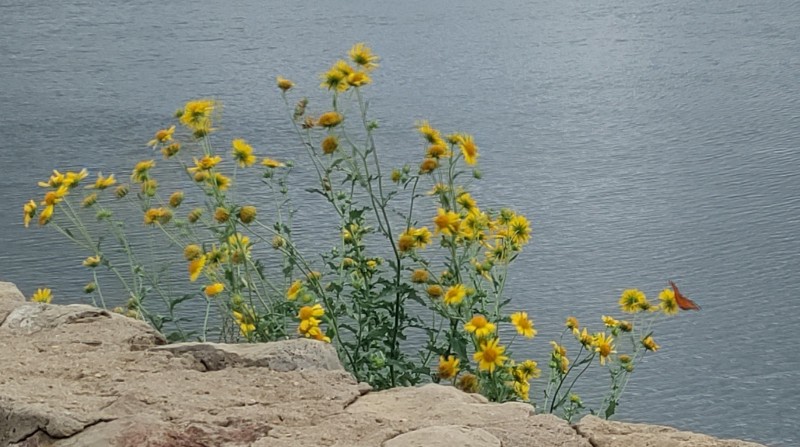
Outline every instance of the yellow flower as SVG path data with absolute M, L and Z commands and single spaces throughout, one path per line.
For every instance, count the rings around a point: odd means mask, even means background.
M 207 99 L 201 99 L 187 102 L 180 116 L 180 122 L 195 132 L 197 136 L 204 135 L 211 131 L 212 119 L 212 115 L 217 105 L 215 101 Z
M 354 63 L 363 67 L 367 70 L 372 70 L 378 66 L 379 57 L 371 52 L 373 51 L 363 43 L 357 43 L 349 50 L 349 56 Z
M 107 188 L 116 184 L 116 180 L 113 174 L 109 175 L 108 177 L 104 177 L 100 172 L 96 181 L 93 186 L 89 186 L 86 188 L 92 189 L 96 189 L 103 190 Z
M 223 284 L 218 282 L 213 284 L 206 286 L 204 290 L 205 294 L 209 296 L 209 297 L 217 295 L 222 292 L 225 288 Z
M 195 167 L 189 168 L 186 170 L 191 173 L 198 173 L 198 172 L 210 170 L 223 160 L 220 156 L 214 156 L 204 155 L 201 159 L 194 158 Z
M 448 288 L 445 294 L 444 301 L 448 305 L 457 305 L 462 302 L 466 295 L 466 289 L 464 285 L 460 284 L 457 284 L 453 286 Z M 429 293 L 430 295 L 430 288 Z
M 415 245 L 418 248 L 424 248 L 431 243 L 431 234 L 427 227 L 421 227 L 423 228 L 413 229 L 412 233 Z
M 176 142 L 162 148 L 161 151 L 165 159 L 168 159 L 178 154 L 179 152 L 181 147 L 180 143 Z
M 33 302 L 46 303 L 51 303 L 52 299 L 52 294 L 51 289 L 47 288 L 39 288 L 33 295 L 31 299 Z
M 165 208 L 162 207 L 158 208 L 151 208 L 145 211 L 144 220 L 145 225 L 151 225 L 157 222 L 163 225 L 167 223 L 171 220 L 172 216 L 172 212 Z
M 408 252 L 414 248 L 414 241 L 413 234 L 409 233 L 409 231 L 406 231 L 399 236 L 397 244 L 398 248 L 401 252 Z
M 445 380 L 454 378 L 458 374 L 460 361 L 456 356 L 451 355 L 446 358 L 440 355 L 438 369 L 438 374 L 439 378 Z
M 565 326 L 570 329 L 575 333 L 578 331 L 579 327 L 579 323 L 576 317 L 572 316 L 570 316 L 566 318 Z
M 432 172 L 437 169 L 439 165 L 437 159 L 433 158 L 425 158 L 420 165 L 419 172 L 421 174 L 427 174 Z
M 459 139 L 458 145 L 463 155 L 465 160 L 468 165 L 473 165 L 476 163 L 478 156 L 478 148 L 475 144 L 471 135 L 462 135 Z
M 434 144 L 428 147 L 426 153 L 426 157 L 430 158 L 439 159 L 449 157 L 451 154 L 446 145 L 442 143 L 438 144 Z
M 343 61 L 339 61 L 343 64 L 338 63 L 320 76 L 323 81 L 320 86 L 329 90 L 340 92 L 346 91 L 349 87 L 347 80 L 348 73 L 343 72 L 342 69 L 346 69 L 347 64 Z
M 484 341 L 480 343 L 480 348 L 473 356 L 474 360 L 478 362 L 479 369 L 485 371 L 489 371 L 490 374 L 494 372 L 495 368 L 501 366 L 507 360 L 507 356 L 502 355 L 505 350 L 505 347 L 499 346 L 499 339 L 495 338 L 490 340 Z
M 334 127 L 341 123 L 344 119 L 342 115 L 334 111 L 330 111 L 332 112 L 327 112 L 321 115 L 318 120 L 318 125 L 323 127 L 330 128 Z
M 269 158 L 266 157 L 262 160 L 261 164 L 269 168 L 274 168 L 283 167 L 286 165 L 285 164 L 276 160 Z
M 294 281 L 288 289 L 286 293 L 287 300 L 292 301 L 296 300 L 301 290 L 303 285 L 302 281 L 298 279 L 298 280 Z
M 182 202 L 184 198 L 184 193 L 181 191 L 177 191 L 173 193 L 172 193 L 169 198 L 169 204 L 172 208 L 176 208 L 179 207 Z
M 633 324 L 630 322 L 624 320 L 619 322 L 619 328 L 624 332 L 631 332 L 633 329 Z
M 520 399 L 524 401 L 528 401 L 529 399 L 530 384 L 526 381 L 515 381 L 513 384 L 514 392 Z
M 228 177 L 216 171 L 208 180 L 208 184 L 212 186 L 217 188 L 222 191 L 226 191 L 230 187 L 231 183 L 231 179 Z
M 574 334 L 580 343 L 586 348 L 588 348 L 593 345 L 594 341 L 595 340 L 593 336 L 589 334 L 587 328 L 583 328 L 583 332 L 578 332 L 577 330 L 573 331 Z
M 660 303 L 660 307 L 664 314 L 671 315 L 677 314 L 679 311 L 679 307 L 678 307 L 674 292 L 671 288 L 666 288 L 660 292 L 659 297 Z
M 602 320 L 606 327 L 613 328 L 619 325 L 621 323 L 620 322 L 612 317 L 603 315 Z
M 249 224 L 253 222 L 256 218 L 257 214 L 257 209 L 253 206 L 247 205 L 240 208 L 238 216 L 241 222 L 245 224 Z
M 316 304 L 312 306 L 304 306 L 300 308 L 297 318 L 301 320 L 309 320 L 320 317 L 324 316 L 324 310 L 320 304 Z
M 435 227 L 435 232 L 444 234 L 445 235 L 454 235 L 458 230 L 460 222 L 460 216 L 456 213 L 452 211 L 447 211 L 441 208 L 437 209 L 437 216 L 433 220 Z
M 51 220 L 54 209 L 54 205 L 47 205 L 43 210 L 40 215 L 39 218 L 39 225 L 45 225 Z
M 71 189 L 77 186 L 79 182 L 88 176 L 88 172 L 85 168 L 78 172 L 66 172 L 63 185 Z
M 58 170 L 53 170 L 53 173 L 48 180 L 48 182 L 38 182 L 38 186 L 48 188 L 46 187 L 56 188 L 60 187 L 63 183 L 65 178 L 64 174 L 61 174 Z
M 256 157 L 253 153 L 253 148 L 243 139 L 234 139 L 232 142 L 232 158 L 237 161 L 240 167 L 248 167 L 253 165 L 256 161 Z
M 607 335 L 603 332 L 598 332 L 594 337 L 593 345 L 595 346 L 595 352 L 600 355 L 600 361 L 601 365 L 605 365 L 605 363 L 609 355 L 616 352 L 614 349 L 613 341 L 613 337 Z
M 471 320 L 466 323 L 464 327 L 465 330 L 470 333 L 474 333 L 476 337 L 480 338 L 487 337 L 495 332 L 496 326 L 492 323 L 487 320 L 485 316 L 481 315 L 474 315 Z
M 115 196 L 119 199 L 124 198 L 129 192 L 129 186 L 127 185 L 121 185 L 116 188 L 114 192 Z
M 190 262 L 188 266 L 188 270 L 190 277 L 190 281 L 193 282 L 197 280 L 203 269 L 206 263 L 206 257 L 202 254 L 198 257 L 197 257 Z
M 276 79 L 276 83 L 279 89 L 280 89 L 285 92 L 292 88 L 295 84 L 293 82 L 280 76 L 279 75 Z
M 197 259 L 203 255 L 202 249 L 199 245 L 193 244 L 188 244 L 184 249 L 184 257 L 187 261 L 191 261 Z
M 25 227 L 27 228 L 30 222 L 35 215 L 36 214 L 37 206 L 36 202 L 31 199 L 28 203 L 24 204 L 23 209 L 24 214 L 23 215 L 23 222 Z
M 565 348 L 554 341 L 551 341 L 551 345 L 553 346 L 553 351 L 551 355 L 551 367 L 557 367 L 562 374 L 566 374 L 568 370 L 569 360 L 567 357 L 567 351 Z
M 187 216 L 187 220 L 191 223 L 195 223 L 199 220 L 203 213 L 203 209 L 199 208 L 194 208 Z
M 528 314 L 525 312 L 517 312 L 510 315 L 512 323 L 515 327 L 518 333 L 523 336 L 527 338 L 533 338 L 538 332 L 534 329 L 533 322 L 528 318 Z
M 471 196 L 469 193 L 464 192 L 457 197 L 456 202 L 459 205 L 466 211 L 469 212 L 477 207 L 477 203 Z
M 355 72 L 351 73 L 347 76 L 347 82 L 350 86 L 359 87 L 371 83 L 372 81 L 368 74 L 360 71 Z
M 131 177 L 132 181 L 137 182 L 141 182 L 149 178 L 149 170 L 155 167 L 155 160 L 147 160 L 145 161 L 141 161 L 134 166 Z
M 230 217 L 230 211 L 223 207 L 217 207 L 215 211 L 214 218 L 218 223 L 223 223 L 228 221 Z
M 428 121 L 422 121 L 417 123 L 417 129 L 423 136 L 427 141 L 433 145 L 444 145 L 444 142 L 441 138 L 440 132 L 432 127 L 430 125 Z
M 158 181 L 154 179 L 148 178 L 142 182 L 141 190 L 143 194 L 149 197 L 153 197 L 156 193 L 158 186 Z
M 477 393 L 479 388 L 477 376 L 468 373 L 462 375 L 458 381 L 456 387 L 466 393 Z
M 417 269 L 412 272 L 411 277 L 411 281 L 414 283 L 426 283 L 429 278 L 429 274 L 427 270 L 421 269 Z
M 167 129 L 162 129 L 156 132 L 154 138 L 147 143 L 148 146 L 155 146 L 160 143 L 164 143 L 172 140 L 172 137 L 175 130 L 175 126 L 174 125 Z
M 511 241 L 516 244 L 524 244 L 528 242 L 530 238 L 531 229 L 528 221 L 523 215 L 516 215 L 509 223 L 508 234 Z
M 93 268 L 98 266 L 99 265 L 101 261 L 101 257 L 98 255 L 94 256 L 87 257 L 82 264 L 87 267 Z
M 331 154 L 337 150 L 339 144 L 338 139 L 335 135 L 329 135 L 322 141 L 321 146 L 323 153 L 327 154 Z
M 308 338 L 313 338 L 313 339 L 325 342 L 330 343 L 330 338 L 324 335 L 321 330 L 317 325 L 311 325 L 303 329 L 300 327 L 298 327 L 298 331 L 304 334 Z M 300 326 L 304 325 L 302 322 Z
M 527 360 L 516 366 L 516 368 L 520 375 L 525 381 L 529 380 L 533 378 L 537 378 L 541 375 L 541 371 L 538 367 L 537 362 L 531 360 Z
M 251 311 L 248 309 L 245 314 L 235 311 L 232 312 L 233 317 L 236 322 L 239 326 L 241 334 L 246 337 L 251 333 L 257 329 L 254 323 L 254 318 Z
M 648 335 L 648 336 L 641 340 L 642 344 L 645 348 L 647 350 L 655 352 L 656 351 L 660 348 L 660 346 L 656 344 L 656 343 L 652 337 Z
M 637 289 L 627 289 L 622 292 L 619 302 L 622 311 L 629 313 L 636 313 L 642 310 L 642 305 L 647 303 L 645 295 L 643 292 Z
M 434 284 L 429 286 L 426 290 L 427 294 L 432 298 L 438 298 L 442 296 L 444 292 L 443 291 L 442 287 L 436 284 Z

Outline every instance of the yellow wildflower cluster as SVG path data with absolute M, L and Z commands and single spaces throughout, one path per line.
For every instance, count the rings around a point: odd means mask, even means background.
M 379 57 L 373 54 L 371 49 L 363 43 L 358 43 L 353 46 L 349 52 L 350 60 L 359 68 L 354 68 L 344 60 L 339 60 L 327 71 L 320 76 L 322 80 L 321 87 L 338 92 L 344 92 L 352 88 L 357 88 L 363 86 L 372 82 L 369 73 L 379 66 L 377 63 Z
M 330 342 L 330 338 L 325 335 L 324 334 L 319 326 L 321 322 L 320 318 L 324 316 L 325 311 L 320 304 L 315 304 L 312 306 L 306 305 L 299 309 L 297 317 L 300 321 L 298 328 L 298 332 L 304 335 L 308 338 L 313 338 L 321 341 Z

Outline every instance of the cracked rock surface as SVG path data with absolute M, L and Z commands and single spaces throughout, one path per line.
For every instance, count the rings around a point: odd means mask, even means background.
M 165 344 L 164 339 L 144 323 L 88 306 L 27 303 L 13 284 L 0 282 L 0 446 L 52 446 L 56 447 L 105 446 L 197 447 L 204 446 L 460 446 L 550 446 L 599 447 L 614 446 L 743 447 L 757 444 L 721 440 L 662 427 L 611 422 L 588 417 L 574 427 L 551 415 L 534 415 L 531 407 L 520 403 L 490 404 L 482 396 L 463 393 L 451 387 L 435 385 L 370 392 L 343 369 L 331 345 L 303 339 L 256 345 L 229 345 L 206 343 Z

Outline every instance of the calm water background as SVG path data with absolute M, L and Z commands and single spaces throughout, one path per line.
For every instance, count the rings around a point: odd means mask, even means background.
M 778 446 L 799 444 L 800 355 L 797 347 L 800 277 L 800 89 L 800 3 L 793 1 L 611 1 L 459 2 L 457 9 L 427 1 L 381 2 L 328 2 L 322 7 L 247 0 L 238 2 L 37 2 L 0 0 L 0 152 L 4 164 L 0 182 L 0 279 L 17 283 L 27 296 L 44 284 L 54 288 L 60 301 L 78 300 L 87 275 L 78 264 L 82 257 L 53 232 L 21 228 L 21 204 L 38 192 L 34 182 L 47 177 L 52 168 L 86 168 L 125 175 L 134 162 L 152 156 L 143 145 L 185 99 L 211 95 L 225 102 L 224 127 L 219 140 L 241 135 L 274 157 L 302 159 L 274 89 L 274 77 L 280 73 L 296 81 L 304 93 L 317 95 L 317 75 L 357 41 L 367 41 L 384 59 L 369 90 L 388 165 L 420 157 L 412 122 L 429 118 L 438 127 L 475 133 L 484 174 L 478 202 L 512 205 L 533 219 L 535 238 L 513 270 L 509 290 L 516 306 L 531 311 L 542 336 L 529 353 L 540 359 L 568 313 L 585 320 L 613 311 L 621 289 L 638 286 L 654 297 L 670 277 L 703 306 L 703 312 L 686 314 L 659 324 L 657 334 L 663 350 L 642 363 L 623 399 L 620 418 L 666 424 L 719 436 L 747 438 Z M 308 222 L 324 216 L 311 201 L 300 206 Z M 312 177 L 302 166 L 296 172 L 299 184 Z

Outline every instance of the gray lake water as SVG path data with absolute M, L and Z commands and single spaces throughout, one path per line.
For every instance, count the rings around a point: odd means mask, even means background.
M 221 146 L 232 136 L 243 136 L 277 158 L 302 159 L 274 86 L 275 75 L 288 76 L 313 100 L 322 100 L 316 76 L 357 41 L 367 41 L 384 60 L 367 90 L 381 127 L 381 151 L 389 165 L 420 157 L 413 121 L 429 118 L 438 128 L 473 132 L 481 149 L 479 202 L 511 205 L 532 218 L 535 239 L 513 269 L 509 291 L 515 307 L 529 310 L 541 334 L 530 353 L 541 356 L 569 313 L 584 321 L 615 311 L 621 289 L 639 286 L 653 297 L 672 278 L 704 309 L 659 323 L 656 336 L 663 350 L 647 358 L 633 378 L 621 404 L 621 419 L 667 424 L 714 435 L 788 446 L 800 444 L 800 356 L 796 342 L 800 309 L 800 88 L 800 2 L 784 0 L 558 1 L 459 2 L 457 7 L 430 1 L 293 3 L 246 0 L 235 2 L 76 1 L 44 2 L 0 0 L 0 151 L 4 167 L 0 180 L 0 279 L 17 283 L 28 297 L 37 287 L 52 286 L 59 302 L 78 301 L 87 278 L 78 253 L 54 232 L 21 227 L 21 204 L 41 192 L 34 186 L 55 168 L 87 168 L 124 177 L 136 161 L 153 156 L 143 145 L 187 99 L 212 95 L 225 104 Z M 302 166 L 296 170 L 300 184 L 311 176 Z M 300 208 L 313 217 L 320 215 L 312 203 Z

